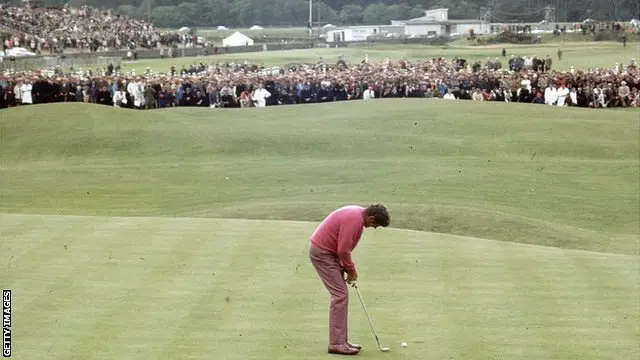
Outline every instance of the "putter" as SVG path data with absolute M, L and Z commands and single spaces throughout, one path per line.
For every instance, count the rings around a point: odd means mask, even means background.
M 352 283 L 352 287 L 354 287 L 358 296 L 364 311 L 372 330 L 379 348 L 381 352 L 387 352 L 391 350 L 387 347 L 383 347 L 380 342 L 371 319 L 366 308 L 363 300 L 356 283 L 354 283 L 356 282 Z

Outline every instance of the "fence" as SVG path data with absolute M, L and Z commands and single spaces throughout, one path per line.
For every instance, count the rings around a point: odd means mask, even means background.
M 58 67 L 65 69 L 75 69 L 93 67 L 104 68 L 110 63 L 116 66 L 122 62 L 122 57 L 116 56 L 43 56 L 33 57 L 5 58 L 0 62 L 0 72 L 11 72 L 32 71 L 42 69 L 50 69 Z
M 31 71 L 59 66 L 63 68 L 69 68 L 104 67 L 110 63 L 115 65 L 122 62 L 127 56 L 127 51 L 119 50 L 99 53 L 72 53 L 53 56 L 37 56 L 10 58 L 4 58 L 0 63 L 0 71 L 5 71 L 9 70 L 18 71 Z M 276 43 L 234 47 L 219 47 L 215 49 L 216 55 L 269 51 L 276 51 L 300 49 L 307 49 L 314 46 L 310 43 Z M 183 48 L 173 49 L 173 57 L 189 57 L 215 55 L 214 54 L 214 48 L 192 48 Z M 160 58 L 160 49 L 155 49 L 151 50 L 143 49 L 137 51 L 137 59 L 155 59 Z
M 72 53 L 54 56 L 43 56 L 21 57 L 11 59 L 7 58 L 0 62 L 0 71 L 30 71 L 53 68 L 58 66 L 66 69 L 70 68 L 105 67 L 110 63 L 114 65 L 121 63 L 127 56 L 127 51 L 119 50 L 99 53 Z M 253 52 L 309 49 L 316 47 L 345 47 L 382 44 L 407 45 L 411 44 L 442 45 L 449 41 L 448 39 L 431 39 L 418 38 L 414 39 L 379 39 L 354 43 L 319 43 L 315 44 L 310 42 L 261 44 L 257 45 L 232 47 L 216 47 L 215 55 L 248 53 Z M 179 48 L 173 50 L 173 57 L 189 57 L 214 55 L 214 48 L 207 48 Z M 137 51 L 137 59 L 153 59 L 160 58 L 160 49 L 143 49 Z

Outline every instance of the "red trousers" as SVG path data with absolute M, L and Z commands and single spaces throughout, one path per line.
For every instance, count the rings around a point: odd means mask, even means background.
M 310 247 L 309 254 L 311 262 L 330 295 L 331 299 L 329 314 L 329 341 L 330 345 L 338 345 L 345 344 L 348 339 L 347 331 L 348 315 L 348 299 L 349 295 L 347 286 L 344 277 L 339 258 L 334 254 L 326 250 Z

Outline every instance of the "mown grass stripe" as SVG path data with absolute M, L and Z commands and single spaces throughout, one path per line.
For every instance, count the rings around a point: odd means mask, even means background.
M 219 353 L 230 359 L 293 358 L 319 359 L 326 358 L 328 295 L 308 262 L 307 245 L 314 223 L 186 218 L 108 218 L 39 216 L 45 228 L 66 219 L 87 223 L 68 236 L 86 241 L 86 245 L 69 247 L 82 262 L 70 262 L 65 296 L 52 305 L 42 298 L 33 300 L 27 311 L 21 311 L 21 322 L 30 323 L 17 346 L 27 358 L 40 358 L 44 354 L 54 359 L 161 359 L 174 358 L 207 359 Z M 360 271 L 360 287 L 384 345 L 392 347 L 394 358 L 460 358 L 479 359 L 527 356 L 532 359 L 613 359 L 615 354 L 633 354 L 632 342 L 637 336 L 632 326 L 607 328 L 604 320 L 621 315 L 617 308 L 631 305 L 638 288 L 630 285 L 638 257 L 587 252 L 391 229 L 367 230 L 354 255 Z M 367 347 L 362 356 L 376 356 L 377 348 L 354 292 L 350 306 L 350 336 Z M 596 281 L 610 285 L 605 289 L 618 298 L 595 293 L 582 277 L 593 277 L 592 271 L 599 274 Z M 31 266 L 49 268 L 34 260 L 41 255 L 36 252 Z M 400 341 L 409 341 L 409 348 L 399 348 Z
M 261 315 L 263 322 L 262 330 L 267 332 L 269 336 L 257 337 L 254 345 L 247 349 L 246 355 L 252 358 L 261 358 L 266 350 L 280 354 L 279 358 L 293 360 L 303 358 L 311 358 L 325 352 L 328 344 L 328 295 L 309 261 L 308 254 L 308 242 L 314 227 L 310 224 L 300 224 L 278 231 L 275 237 L 285 244 L 282 248 L 268 247 L 265 255 L 273 260 L 267 264 L 268 270 L 256 290 L 265 293 L 265 310 L 257 310 Z M 250 314 L 242 321 L 244 332 L 254 328 L 253 318 L 258 314 Z M 350 311 L 357 304 L 353 303 L 355 297 L 351 297 Z M 350 327 L 349 335 L 354 339 L 354 330 Z M 259 305 L 261 300 L 254 299 Z M 276 280 L 267 280 L 276 276 Z M 319 291 L 308 291 L 312 288 Z M 353 319 L 353 312 L 349 317 Z
M 105 268 L 109 251 L 122 245 L 128 238 L 122 235 L 127 232 L 130 226 L 141 225 L 141 221 L 114 221 L 107 218 L 78 218 L 85 223 L 76 227 L 70 232 L 63 228 L 64 236 L 78 240 L 70 243 L 67 255 L 54 257 L 47 261 L 47 257 L 50 253 L 49 248 L 43 247 L 23 264 L 33 269 L 29 277 L 20 274 L 20 282 L 13 286 L 19 294 L 21 289 L 34 291 L 20 299 L 16 299 L 16 313 L 23 315 L 16 317 L 16 329 L 24 334 L 18 338 L 27 340 L 15 346 L 22 352 L 46 353 L 56 357 L 67 351 L 69 358 L 79 350 L 71 345 L 82 331 L 90 329 L 90 320 L 102 311 L 101 304 L 107 301 L 107 295 L 119 287 L 127 285 L 126 276 L 120 273 L 111 278 L 105 278 Z M 113 278 L 117 278 L 123 280 L 117 286 L 112 285 Z M 111 265 L 115 270 L 117 265 Z M 41 221 L 46 224 L 47 219 Z
M 552 266 L 545 260 L 541 260 L 539 265 L 534 267 L 524 262 L 525 268 L 531 269 L 534 281 L 531 288 L 547 289 L 546 300 L 540 298 L 540 313 L 537 331 L 543 335 L 548 347 L 554 350 L 555 355 L 565 358 L 588 358 L 603 359 L 626 358 L 620 355 L 620 351 L 624 349 L 625 338 L 629 335 L 610 328 L 610 322 L 611 312 L 607 304 L 602 302 L 598 296 L 593 297 L 589 290 L 591 280 L 585 280 L 589 275 L 590 270 L 582 266 L 575 266 L 575 258 L 588 256 L 584 254 L 576 254 L 569 256 L 565 254 L 556 266 Z M 614 347 L 618 351 L 611 351 Z
M 120 306 L 109 307 L 103 317 L 97 320 L 95 327 L 106 333 L 110 341 L 100 342 L 95 339 L 85 339 L 94 343 L 87 347 L 87 356 L 97 359 L 111 358 L 115 359 L 124 358 L 133 355 L 152 358 L 164 358 L 165 355 L 176 354 L 175 349 L 165 349 L 165 345 L 171 343 L 180 333 L 177 325 L 193 303 L 193 299 L 200 296 L 205 288 L 212 286 L 218 281 L 214 274 L 217 266 L 212 256 L 218 250 L 224 255 L 226 245 L 222 242 L 212 239 L 212 231 L 220 225 L 209 222 L 181 220 L 167 221 L 155 218 L 147 230 L 162 233 L 165 246 L 149 250 L 145 257 L 144 266 L 150 270 L 139 276 L 136 287 L 128 290 L 124 309 Z M 118 324 L 129 324 L 124 328 L 120 328 Z
M 0 213 L 0 222 L 1 226 L 0 241 L 3 255 L 1 261 L 4 269 L 11 274 L 11 266 L 20 266 L 22 257 L 30 258 L 34 252 L 42 252 L 42 246 L 46 246 L 50 249 L 50 253 L 47 259 L 51 259 L 56 255 L 65 255 L 64 245 L 76 241 L 68 236 L 68 231 L 73 230 L 79 226 L 84 226 L 85 222 L 81 219 L 70 219 L 62 217 L 56 218 L 52 217 L 47 219 L 47 221 L 43 221 L 41 216 L 32 216 L 16 214 L 8 214 Z M 22 269 L 15 272 L 25 271 L 28 269 Z
M 174 327 L 174 335 L 164 346 L 165 351 L 175 354 L 191 353 L 202 358 L 218 353 L 233 354 L 228 347 L 233 343 L 229 340 L 239 336 L 238 332 L 225 326 L 235 314 L 235 308 L 241 306 L 243 299 L 251 289 L 250 285 L 254 275 L 247 273 L 246 263 L 239 263 L 237 259 L 253 252 L 260 247 L 254 236 L 258 224 L 247 224 L 238 230 L 233 226 L 217 226 L 212 230 L 215 243 L 225 243 L 219 249 L 215 246 L 206 249 L 209 261 L 215 269 L 215 276 L 210 285 L 201 289 L 184 308 L 180 317 L 175 320 Z M 258 268 L 264 259 L 257 256 L 253 262 Z
M 519 332 L 517 336 L 522 339 L 528 339 L 529 345 L 520 349 L 524 352 L 520 356 L 526 356 L 530 353 L 538 353 L 532 359 L 561 359 L 565 356 L 562 350 L 558 349 L 557 344 L 563 343 L 567 339 L 553 336 L 551 329 L 555 327 L 553 309 L 561 309 L 564 305 L 562 299 L 567 289 L 557 294 L 550 284 L 560 277 L 569 277 L 568 282 L 572 281 L 570 274 L 561 273 L 566 260 L 561 250 L 550 248 L 538 251 L 533 248 L 531 252 L 511 252 L 508 266 L 504 269 L 506 273 L 512 274 L 510 286 L 521 295 L 515 300 L 513 305 L 517 307 L 520 314 L 520 322 L 515 325 Z
M 620 358 L 630 358 L 637 354 L 640 344 L 640 332 L 638 332 L 638 324 L 640 320 L 639 306 L 640 302 L 640 257 L 632 258 L 622 261 L 613 262 L 609 259 L 594 254 L 590 256 L 573 256 L 569 258 L 573 268 L 580 269 L 580 284 L 586 294 L 584 302 L 590 301 L 592 307 L 597 307 L 597 315 L 592 316 L 599 320 L 601 330 L 611 334 L 616 334 L 615 338 L 617 339 L 615 344 L 603 344 L 604 347 L 614 347 L 621 346 L 623 351 L 619 354 Z
M 41 237 L 47 240 L 32 246 L 27 246 L 30 250 L 17 261 L 13 261 L 7 277 L 10 287 L 16 289 L 24 289 L 24 300 L 16 303 L 17 310 L 34 311 L 49 304 L 52 299 L 58 300 L 66 298 L 66 292 L 78 284 L 73 283 L 80 269 L 85 266 L 92 266 L 96 260 L 95 253 L 102 253 L 106 258 L 108 253 L 113 247 L 110 242 L 114 232 L 126 232 L 127 221 L 104 218 L 77 218 L 66 221 L 56 217 L 41 217 L 37 224 L 43 231 Z M 17 238 L 12 240 L 16 246 L 30 239 Z

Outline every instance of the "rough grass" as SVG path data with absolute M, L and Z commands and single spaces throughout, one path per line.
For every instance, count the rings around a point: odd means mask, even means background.
M 366 347 L 361 357 L 373 359 L 556 359 L 617 360 L 638 357 L 640 336 L 638 298 L 640 292 L 639 183 L 638 113 L 553 108 L 544 106 L 433 101 L 408 99 L 235 110 L 184 109 L 135 111 L 79 104 L 57 104 L 0 111 L 0 196 L 0 265 L 3 288 L 14 289 L 14 358 L 19 359 L 326 359 L 328 297 L 307 259 L 307 242 L 316 222 L 338 205 L 382 201 L 392 210 L 392 229 L 367 230 L 354 256 L 360 273 L 360 287 L 383 344 L 392 348 L 392 353 L 380 354 L 355 295 L 350 302 L 350 338 Z
M 638 254 L 638 120 L 636 113 L 585 110 L 526 105 L 416 100 L 381 101 L 255 109 L 242 112 L 184 108 L 166 111 L 144 112 L 70 104 L 15 109 L 4 112 L 2 119 L 2 165 L 3 211 L 24 213 L 118 215 L 144 215 L 317 220 L 339 203 L 382 201 L 394 208 L 394 226 L 477 237 L 581 249 Z
M 557 60 L 557 51 L 560 45 L 556 43 L 537 45 L 514 45 L 506 44 L 483 46 L 453 46 L 389 45 L 378 45 L 344 48 L 317 48 L 305 50 L 259 52 L 253 53 L 244 53 L 203 57 L 144 60 L 124 63 L 123 71 L 136 70 L 139 74 L 148 67 L 155 71 L 166 72 L 173 65 L 180 67 L 184 65 L 196 64 L 201 63 L 242 62 L 247 61 L 261 64 L 268 67 L 275 66 L 280 66 L 293 62 L 316 63 L 321 55 L 327 63 L 335 63 L 340 56 L 345 56 L 348 63 L 359 63 L 367 55 L 371 62 L 383 61 L 388 58 L 393 61 L 398 61 L 404 59 L 415 61 L 441 57 L 450 59 L 456 57 L 464 58 L 470 61 L 480 60 L 484 63 L 489 58 L 500 57 L 505 67 L 507 60 L 501 57 L 501 51 L 504 46 L 508 53 L 508 58 L 512 54 L 520 56 L 536 56 L 543 57 L 550 55 L 554 60 L 553 67 L 562 70 L 569 70 L 572 65 L 576 69 L 586 70 L 599 67 L 612 68 L 616 62 L 629 64 L 632 58 L 640 59 L 640 43 L 631 44 L 625 48 L 620 44 L 595 42 L 593 43 L 565 43 L 562 47 L 564 52 L 562 61 Z

